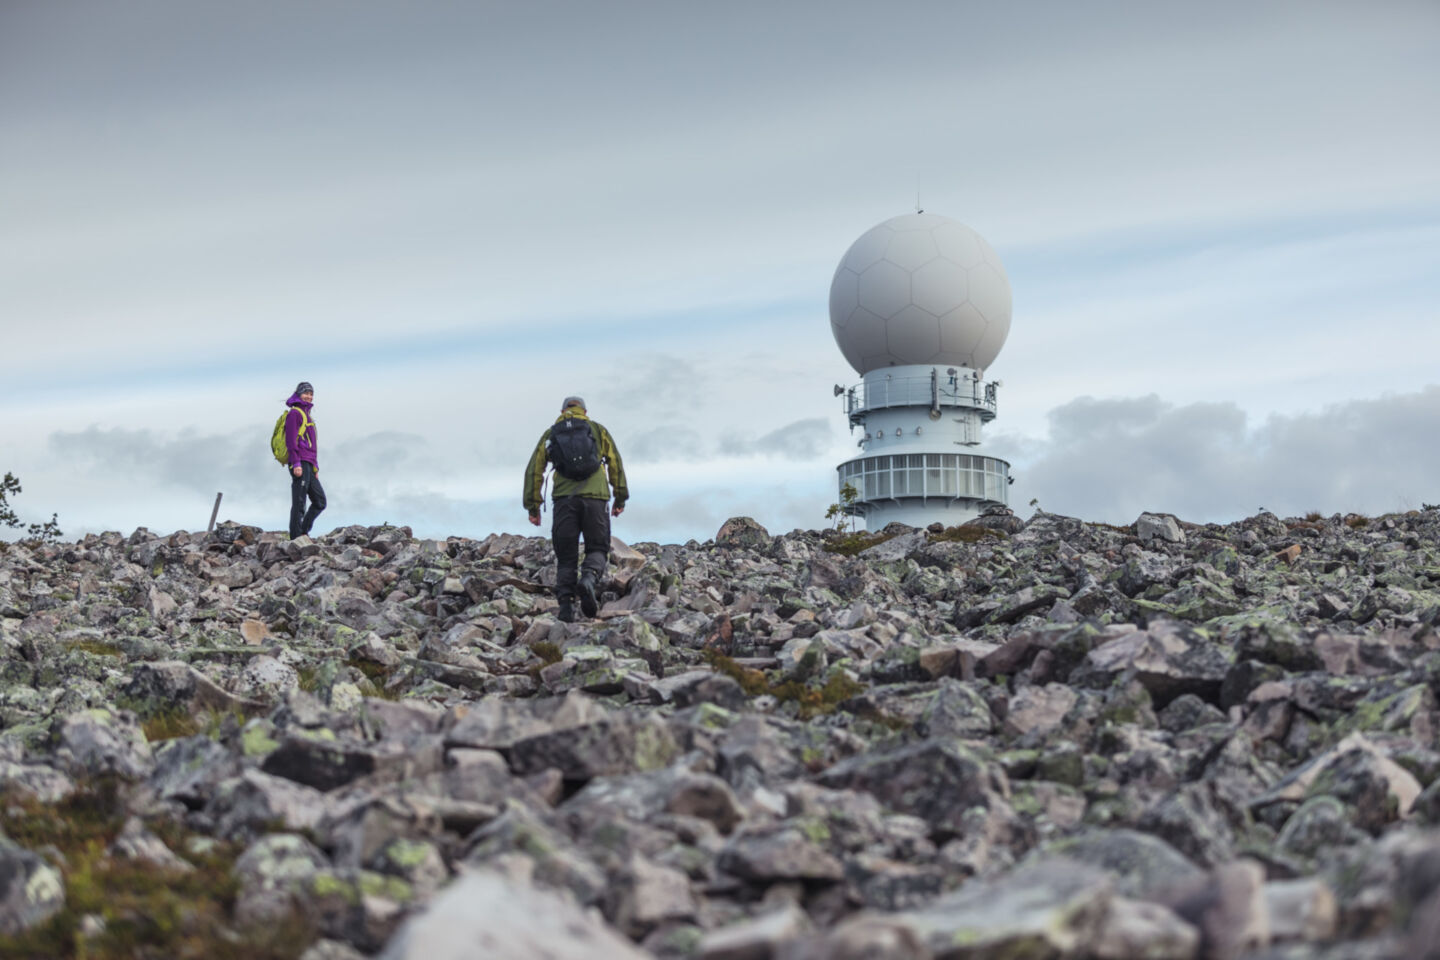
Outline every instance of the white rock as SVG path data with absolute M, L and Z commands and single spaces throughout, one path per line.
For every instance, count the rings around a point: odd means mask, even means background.
M 385 947 L 380 960 L 472 960 L 481 956 L 490 960 L 531 960 L 542 957 L 551 960 L 645 960 L 650 956 L 566 898 L 517 883 L 489 870 L 464 876 L 438 896 L 427 912 L 407 922 Z
M 238 692 L 243 695 L 270 698 L 278 697 L 297 687 L 299 683 L 299 677 L 295 669 L 270 656 L 259 656 L 252 659 L 244 668 L 238 684 Z
M 1135 522 L 1136 535 L 1143 544 L 1157 539 L 1173 543 L 1185 543 L 1186 536 L 1172 516 L 1142 513 Z

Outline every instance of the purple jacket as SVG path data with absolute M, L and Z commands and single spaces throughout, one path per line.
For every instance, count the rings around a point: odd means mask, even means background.
M 312 418 L 306 428 L 303 436 L 299 435 L 302 422 L 301 409 L 305 412 L 305 418 L 309 417 L 312 405 L 301 400 L 298 394 L 293 394 L 286 402 L 287 407 L 297 407 L 301 410 L 289 410 L 286 421 L 285 432 L 290 467 L 294 467 L 303 462 L 308 462 L 318 470 L 318 446 L 317 431 Z

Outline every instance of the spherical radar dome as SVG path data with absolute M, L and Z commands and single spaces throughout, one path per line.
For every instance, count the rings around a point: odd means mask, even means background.
M 960 222 L 932 214 L 920 213 L 894 217 L 870 229 L 852 244 L 837 267 L 830 293 L 831 328 L 842 354 L 860 374 L 889 365 L 930 364 L 988 369 L 1008 337 L 1012 308 L 1011 287 L 998 255 L 981 236 Z

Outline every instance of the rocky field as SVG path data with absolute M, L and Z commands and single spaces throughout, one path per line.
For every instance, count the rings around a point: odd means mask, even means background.
M 706 543 L 616 545 L 600 618 L 568 625 L 554 619 L 552 551 L 544 538 L 418 540 L 405 528 L 343 528 L 311 541 L 226 523 L 213 534 L 103 534 L 65 545 L 0 545 L 0 957 L 173 958 L 703 958 L 707 960 L 900 960 L 904 958 L 1376 958 L 1440 957 L 1440 636 L 1440 509 L 1379 518 L 1259 515 L 1222 527 L 1148 514 L 1121 528 L 1042 513 L 1025 522 L 1003 512 L 956 529 L 771 534 L 739 518 Z

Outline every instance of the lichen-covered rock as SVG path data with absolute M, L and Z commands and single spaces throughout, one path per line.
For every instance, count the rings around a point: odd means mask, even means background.
M 1253 861 L 1239 860 L 1217 866 L 1209 876 L 1198 882 L 1174 888 L 1164 898 L 1177 915 L 1196 926 L 1200 933 L 1201 955 L 1205 960 L 1236 960 L 1247 951 L 1267 947 L 1271 939 L 1269 904 L 1265 893 L 1263 868 Z
M 721 870 L 748 880 L 768 883 L 779 880 L 837 881 L 843 877 L 843 865 L 811 839 L 821 839 L 813 829 L 808 836 L 803 826 L 782 826 L 740 832 L 730 838 L 720 855 L 717 865 Z
M 1169 543 L 1184 543 L 1186 537 L 1173 516 L 1142 513 L 1134 523 L 1135 535 L 1143 544 L 1156 540 Z
M 654 770 L 665 766 L 680 752 L 667 726 L 658 718 L 615 714 L 589 723 L 531 737 L 515 743 L 508 751 L 512 768 L 518 774 L 536 773 L 550 768 L 559 769 L 566 780 L 585 781 L 596 777 Z
M 52 728 L 55 759 L 75 776 L 90 777 L 112 774 L 131 779 L 143 778 L 154 768 L 152 751 L 135 715 L 129 711 L 95 708 L 57 718 Z
M 728 520 L 721 526 L 714 539 L 717 547 L 744 548 L 756 550 L 766 549 L 770 544 L 770 535 L 764 527 L 750 517 L 736 517 Z
M 266 754 L 261 764 L 262 771 L 322 790 L 331 790 L 363 777 L 372 781 L 395 780 L 424 775 L 442 769 L 443 749 L 440 737 L 404 742 L 394 740 L 369 743 L 338 736 L 327 728 L 291 730 L 275 749 Z
M 967 834 L 983 822 L 1006 834 L 1005 841 L 1020 840 L 1025 831 L 1008 805 L 1009 785 L 1002 769 L 953 741 L 931 739 L 884 753 L 863 754 L 828 768 L 818 778 L 826 786 L 870 792 L 888 807 L 923 818 L 940 840 Z
M 747 960 L 751 958 L 773 956 L 798 939 L 810 929 L 811 923 L 804 911 L 794 904 L 787 904 L 780 907 L 710 932 L 698 943 L 698 956 L 704 960 Z
M 272 700 L 285 694 L 299 686 L 299 677 L 296 669 L 268 655 L 254 658 L 245 668 L 240 677 L 236 690 L 243 696 L 260 699 Z
M 1100 923 L 1091 949 L 1094 960 L 1192 960 L 1196 957 L 1200 942 L 1200 931 L 1166 907 L 1152 902 L 1132 900 L 1117 896 L 1112 898 Z
M 1100 830 L 1090 829 L 1045 845 L 1036 855 L 1058 855 L 1102 870 L 1110 875 L 1116 892 L 1127 897 L 1141 899 L 1170 884 L 1194 882 L 1204 876 L 1203 871 L 1173 847 L 1157 837 L 1127 829 Z
M 65 894 L 61 873 L 37 854 L 16 845 L 0 836 L 0 935 L 13 936 L 44 922 L 64 907 Z
M 526 873 L 542 886 L 566 890 L 582 904 L 598 903 L 606 891 L 605 874 L 563 834 L 517 803 L 511 802 L 503 814 L 478 829 L 468 839 L 464 862 L 471 867 L 494 866 L 517 854 L 531 861 Z
M 324 810 L 323 794 L 314 788 L 255 770 L 247 770 L 240 776 L 220 783 L 207 804 L 206 813 L 215 819 L 217 832 L 226 838 L 259 834 L 279 825 L 287 830 L 296 831 L 314 828 L 319 822 Z
M 1111 902 L 1112 890 L 1104 874 L 1069 860 L 1041 860 L 993 881 L 976 880 L 940 898 L 922 910 L 901 914 L 898 920 L 922 939 L 936 960 L 977 960 L 996 956 L 1057 957 L 1090 955 Z
M 307 838 L 293 834 L 277 833 L 262 837 L 250 845 L 236 862 L 234 872 L 240 886 L 236 907 L 236 917 L 244 925 L 256 926 L 281 922 L 304 907 L 300 893 L 318 871 L 328 866 L 328 860 Z

